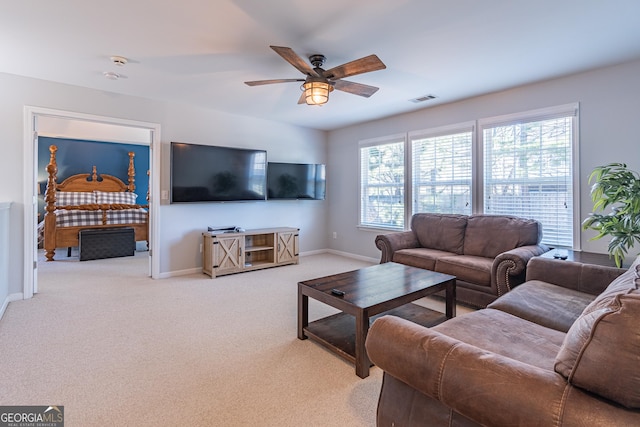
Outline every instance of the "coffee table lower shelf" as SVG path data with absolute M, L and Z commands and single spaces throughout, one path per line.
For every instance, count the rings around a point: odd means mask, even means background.
M 339 313 L 309 323 L 309 325 L 303 329 L 305 336 L 322 345 L 331 351 L 352 363 L 356 364 L 355 347 L 356 334 L 355 321 L 355 317 L 346 313 Z M 443 322 L 448 319 L 445 314 L 421 306 L 413 303 L 408 304 L 372 317 L 369 320 L 370 325 L 376 319 L 384 315 L 394 315 L 421 325 L 427 327 L 431 327 Z

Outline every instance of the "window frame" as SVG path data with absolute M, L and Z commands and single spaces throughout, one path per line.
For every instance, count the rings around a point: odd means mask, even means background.
M 414 175 L 413 161 L 414 141 L 418 139 L 423 139 L 436 137 L 453 135 L 462 133 L 471 132 L 471 182 L 470 189 L 471 193 L 470 197 L 471 201 L 471 213 L 475 212 L 475 206 L 474 205 L 476 197 L 475 191 L 476 171 L 477 140 L 476 121 L 469 121 L 460 123 L 407 132 L 407 153 L 409 169 L 406 173 L 408 181 L 408 187 L 406 191 L 408 199 L 408 203 L 405 207 L 408 211 L 408 218 L 412 216 L 415 203 L 413 199 Z
M 465 132 L 471 128 L 472 136 L 472 193 L 471 198 L 473 214 L 484 213 L 484 168 L 485 155 L 484 138 L 484 129 L 490 127 L 547 120 L 556 118 L 567 117 L 572 117 L 571 165 L 572 171 L 571 183 L 572 187 L 572 214 L 573 226 L 572 245 L 571 249 L 580 250 L 580 233 L 581 229 L 580 210 L 580 182 L 579 153 L 580 107 L 579 102 L 489 117 L 454 124 L 390 135 L 382 137 L 360 140 L 358 146 L 358 186 L 359 190 L 357 227 L 366 230 L 399 231 L 410 229 L 410 221 L 413 214 L 413 139 L 434 137 Z M 404 227 L 387 227 L 382 225 L 366 224 L 362 223 L 362 147 L 381 145 L 404 141 Z
M 381 137 L 362 140 L 358 144 L 358 186 L 359 190 L 358 201 L 358 214 L 357 227 L 360 229 L 373 230 L 398 231 L 402 231 L 407 230 L 410 219 L 407 209 L 407 156 L 407 133 L 399 133 Z M 403 198 L 403 223 L 402 227 L 387 226 L 383 224 L 363 223 L 363 192 L 362 149 L 394 143 L 402 143 L 403 151 L 403 187 L 404 191 Z
M 478 152 L 476 157 L 477 171 L 477 191 L 476 195 L 477 207 L 477 213 L 485 212 L 484 200 L 485 176 L 485 151 L 484 130 L 491 127 L 503 126 L 570 117 L 572 118 L 571 164 L 572 172 L 571 182 L 572 188 L 572 214 L 573 226 L 572 245 L 571 249 L 580 250 L 580 232 L 581 228 L 580 213 L 580 188 L 579 165 L 579 103 L 572 103 L 521 112 L 478 119 L 477 124 Z

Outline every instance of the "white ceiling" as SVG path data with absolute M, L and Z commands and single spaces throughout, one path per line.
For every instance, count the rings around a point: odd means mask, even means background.
M 9 73 L 148 98 L 177 101 L 223 111 L 327 130 L 590 69 L 640 58 L 640 0 L 320 0 L 114 0 L 97 2 L 84 0 L 0 0 L 0 71 Z M 298 82 L 249 87 L 243 81 L 300 77 L 304 76 L 270 49 L 269 45 L 288 46 L 305 59 L 316 52 L 326 56 L 325 70 L 375 52 L 388 68 L 346 79 L 381 88 L 369 99 L 334 90 L 325 107 L 297 105 L 300 91 Z M 116 67 L 108 58 L 116 54 L 130 59 L 125 67 Z M 430 93 L 438 98 L 418 105 L 408 100 Z M 124 77 L 114 82 L 103 77 L 105 71 L 116 71 Z

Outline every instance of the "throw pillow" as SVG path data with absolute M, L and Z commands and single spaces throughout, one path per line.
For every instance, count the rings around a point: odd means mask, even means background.
M 96 199 L 95 195 L 91 192 L 64 192 L 60 191 L 56 193 L 56 206 L 77 206 L 91 204 L 96 204 Z
M 569 330 L 556 358 L 555 370 L 566 378 L 574 386 L 585 389 L 630 408 L 640 408 L 640 372 L 637 363 L 640 352 L 640 293 L 640 257 L 629 270 L 612 282 L 606 290 L 590 303 Z
M 469 255 L 493 258 L 504 252 L 526 245 L 535 245 L 540 242 L 542 234 L 541 224 L 537 220 L 500 215 L 491 215 L 480 214 L 469 216 L 464 239 L 464 254 Z
M 131 205 L 136 204 L 137 194 L 129 192 L 111 192 L 95 191 L 97 203 L 102 204 L 129 204 Z
M 411 228 L 416 235 L 422 247 L 461 254 L 463 249 L 463 241 L 465 230 L 467 223 L 467 217 L 463 215 L 447 214 L 438 214 L 421 213 L 413 215 L 411 222 Z

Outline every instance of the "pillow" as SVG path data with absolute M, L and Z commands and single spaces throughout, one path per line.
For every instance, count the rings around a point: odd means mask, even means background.
M 137 194 L 129 192 L 111 192 L 95 191 L 96 199 L 98 204 L 136 204 Z
M 631 268 L 612 282 L 606 290 L 587 306 L 581 315 L 569 329 L 555 361 L 555 371 L 566 377 L 569 383 L 592 392 L 630 408 L 636 409 L 640 408 L 640 369 L 638 369 L 638 356 L 640 352 L 640 305 L 640 257 Z
M 96 203 L 96 199 L 95 195 L 91 192 L 61 192 L 56 192 L 56 206 L 77 206 L 81 205 L 94 204 Z
M 464 254 L 468 255 L 493 258 L 504 252 L 526 245 L 535 245 L 540 242 L 542 235 L 542 226 L 537 220 L 501 215 L 478 214 L 469 216 L 464 238 Z
M 421 247 L 462 254 L 465 229 L 467 225 L 467 217 L 463 215 L 451 214 L 416 213 L 411 220 L 411 228 L 416 235 L 420 243 Z

